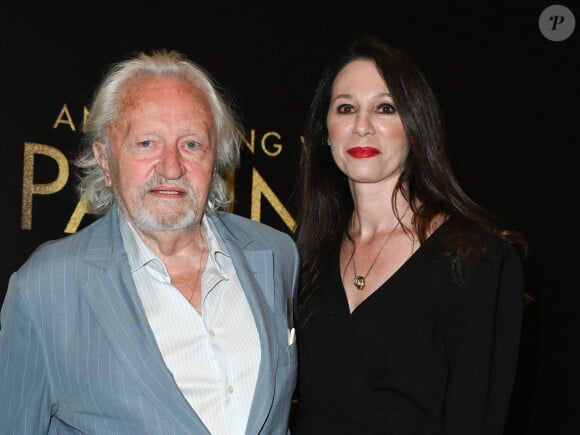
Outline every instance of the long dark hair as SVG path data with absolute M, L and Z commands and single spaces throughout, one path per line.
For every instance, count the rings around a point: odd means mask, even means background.
M 387 84 L 402 121 L 409 146 L 409 152 L 404 168 L 390 201 L 396 214 L 395 199 L 398 192 L 410 202 L 414 215 L 413 224 L 420 244 L 424 243 L 431 231 L 433 219 L 437 216 L 453 217 L 449 241 L 450 251 L 443 254 L 451 257 L 453 264 L 462 264 L 457 260 L 485 258 L 485 248 L 473 238 L 468 223 L 478 225 L 485 230 L 520 246 L 525 250 L 525 240 L 520 233 L 500 228 L 499 218 L 478 205 L 461 188 L 450 163 L 443 119 L 441 109 L 432 89 L 421 70 L 408 54 L 373 37 L 368 36 L 354 40 L 323 72 L 316 88 L 307 116 L 304 134 L 304 145 L 299 164 L 297 190 L 300 199 L 297 215 L 297 226 L 294 233 L 301 257 L 300 305 L 304 306 L 320 285 L 325 270 L 345 237 L 354 206 L 347 178 L 336 166 L 327 143 L 328 135 L 326 121 L 334 79 L 343 67 L 354 60 L 363 58 L 372 60 Z

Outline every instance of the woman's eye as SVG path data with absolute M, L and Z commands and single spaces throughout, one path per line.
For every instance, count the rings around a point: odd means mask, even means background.
M 396 112 L 396 109 L 392 104 L 388 103 L 384 103 L 378 106 L 378 108 L 379 112 L 384 113 L 391 114 Z
M 352 113 L 354 110 L 351 104 L 342 104 L 337 107 L 337 112 L 340 113 Z

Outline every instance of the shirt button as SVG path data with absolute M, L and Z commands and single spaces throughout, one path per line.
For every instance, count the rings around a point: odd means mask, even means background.
M 209 335 L 213 337 L 215 336 L 215 333 L 213 329 L 210 329 L 209 331 Z
M 234 389 L 233 386 L 232 387 L 231 385 L 227 387 L 227 389 L 228 393 L 233 394 Z

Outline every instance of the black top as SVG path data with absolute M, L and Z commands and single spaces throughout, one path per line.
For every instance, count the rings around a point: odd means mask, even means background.
M 320 296 L 318 308 L 305 323 L 302 315 L 297 321 L 297 340 L 299 355 L 299 375 L 296 405 L 292 422 L 292 435 L 311 434 L 388 434 L 401 435 L 420 434 L 495 435 L 503 432 L 516 371 L 524 297 L 522 264 L 517 251 L 506 243 L 489 235 L 483 236 L 492 256 L 491 261 L 465 267 L 465 286 L 460 286 L 454 279 L 449 262 L 435 259 L 428 253 L 444 250 L 447 224 L 442 224 L 397 272 L 350 314 L 344 288 L 340 276 L 338 253 L 336 253 Z

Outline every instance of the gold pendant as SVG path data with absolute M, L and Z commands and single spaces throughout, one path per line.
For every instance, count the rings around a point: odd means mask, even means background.
M 354 286 L 360 291 L 365 287 L 365 279 L 364 277 L 359 275 L 360 276 L 355 276 L 353 282 Z

